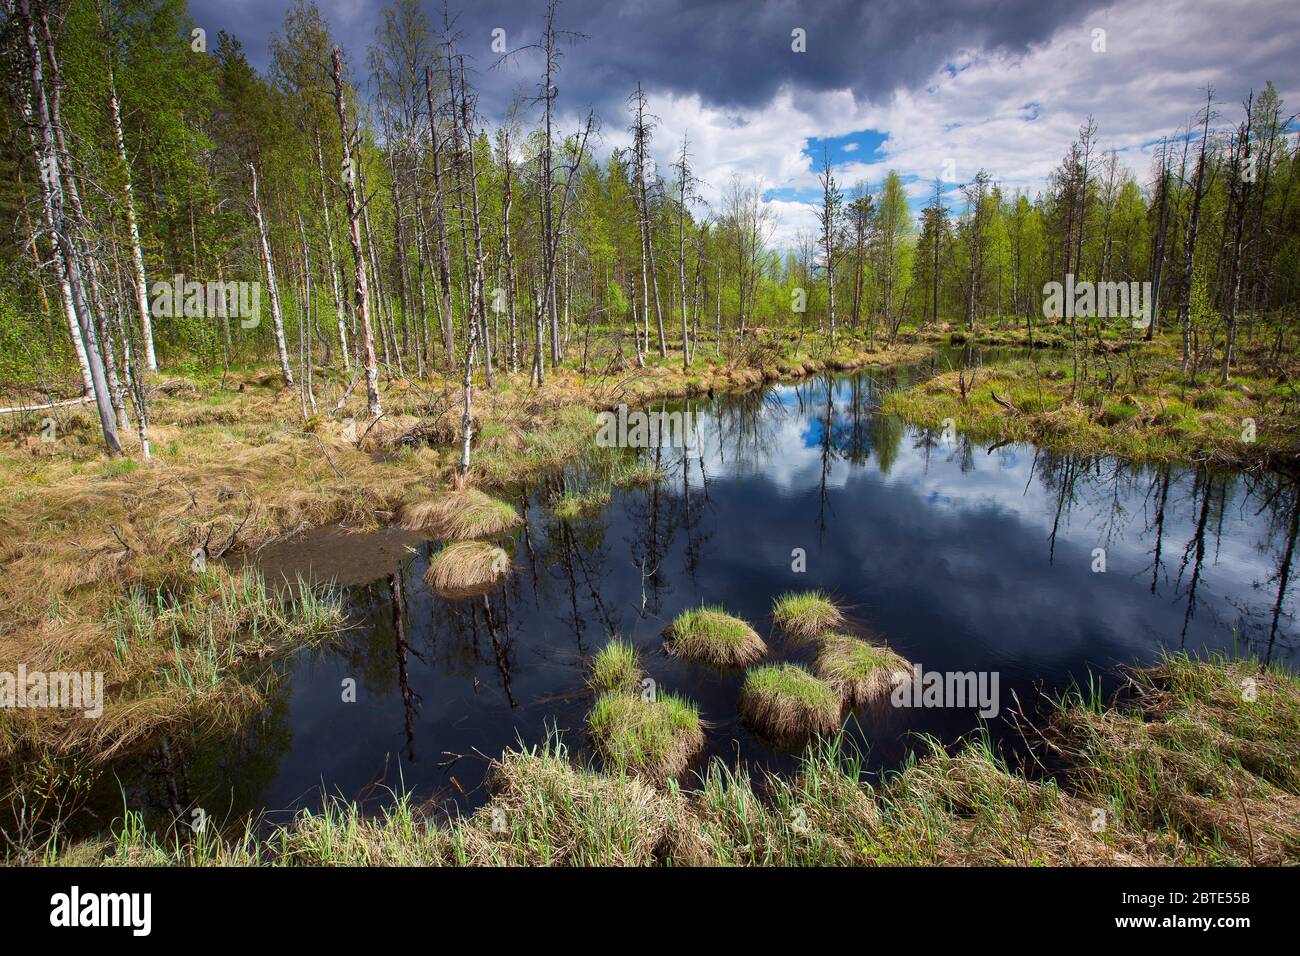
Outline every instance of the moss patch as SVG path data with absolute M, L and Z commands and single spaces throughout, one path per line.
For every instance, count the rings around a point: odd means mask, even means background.
M 881 411 L 936 430 L 950 419 L 957 430 L 977 441 L 1032 441 L 1057 452 L 1116 455 L 1137 461 L 1205 461 L 1226 465 L 1294 466 L 1300 446 L 1300 417 L 1295 415 L 1295 391 L 1275 392 L 1266 350 L 1240 354 L 1230 385 L 1207 388 L 1204 381 L 1191 381 L 1180 370 L 1180 348 L 1171 333 L 1150 342 L 1120 342 L 1081 351 L 1076 365 L 1074 355 L 1046 352 L 978 368 L 944 372 L 908 388 L 888 392 L 882 400 Z

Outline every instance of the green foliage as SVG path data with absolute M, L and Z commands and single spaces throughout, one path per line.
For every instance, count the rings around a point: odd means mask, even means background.
M 599 652 L 592 660 L 589 682 L 594 689 L 601 691 L 614 691 L 622 693 L 633 693 L 639 690 L 642 672 L 639 656 L 634 645 L 621 639 L 614 639 Z
M 1298 158 L 1287 145 L 1283 103 L 1271 85 L 1258 94 L 1245 121 L 1260 168 L 1248 204 L 1231 192 L 1240 133 L 1209 136 L 1204 176 L 1174 175 L 1172 149 L 1161 149 L 1152 177 L 1134 176 L 1098 146 L 1098 130 L 1084 127 L 1039 195 L 1005 191 L 992 172 L 956 170 L 959 182 L 939 181 L 917 218 L 909 201 L 911 169 L 889 169 L 879 182 L 842 189 L 833 167 L 819 234 L 800 237 L 793 248 L 773 248 L 772 208 L 754 182 L 714 183 L 722 198 L 709 208 L 682 199 L 680 174 L 668 167 L 649 187 L 644 211 L 630 155 L 616 151 L 575 161 L 580 137 L 563 123 L 549 143 L 535 111 L 477 118 L 465 129 L 457 127 L 445 49 L 416 0 L 391 0 L 369 45 L 342 49 L 342 101 L 355 128 L 355 171 L 366 199 L 360 227 L 378 359 L 395 378 L 424 378 L 447 366 L 443 331 L 459 352 L 467 339 L 472 262 L 482 251 L 485 307 L 501 288 L 509 308 L 488 314 L 495 366 L 522 372 L 531 357 L 547 262 L 538 164 L 547 150 L 558 173 L 549 205 L 567 212 L 554 263 L 562 359 L 591 370 L 641 351 L 658 363 L 660 317 L 668 351 L 680 350 L 683 306 L 700 357 L 731 360 L 769 344 L 768 332 L 798 338 L 825 327 L 831 300 L 824 246 L 830 242 L 838 333 L 876 347 L 926 323 L 1030 326 L 1037 343 L 1072 340 L 1077 328 L 1042 320 L 1043 285 L 1072 273 L 1081 281 L 1147 282 L 1160 268 L 1163 316 L 1188 314 L 1202 353 L 1220 349 L 1235 270 L 1223 267 L 1238 231 L 1246 238 L 1249 344 L 1262 329 L 1283 348 L 1295 325 L 1293 276 L 1300 272 L 1300 191 L 1288 188 Z M 296 0 L 272 37 L 269 71 L 254 70 L 238 37 L 221 32 L 196 53 L 186 0 L 76 0 L 55 28 L 64 91 L 62 114 L 100 271 L 121 286 L 96 312 L 135 319 L 127 199 L 131 200 L 147 284 L 164 280 L 269 282 L 252 225 L 250 164 L 256 169 L 289 352 L 305 347 L 324 375 L 344 375 L 339 332 L 355 341 L 354 262 L 343 199 L 342 136 L 328 74 L 337 37 L 315 3 Z M 5 187 L 0 204 L 22 240 L 5 248 L 0 296 L 0 373 L 5 381 L 66 392 L 80 387 L 48 242 L 25 242 L 40 231 L 37 169 L 20 116 L 12 107 L 3 112 Z M 271 359 L 276 353 L 272 324 L 155 316 L 153 333 L 164 368 L 204 371 Z M 1197 181 L 1204 187 L 1194 249 L 1186 220 Z M 1124 318 L 1083 333 L 1134 337 Z M 10 87 L 22 89 L 22 56 L 4 63 Z M 107 335 L 121 367 L 126 343 L 111 321 Z M 437 119 L 430 130 L 423 78 L 428 68 Z M 434 183 L 431 132 L 438 133 L 440 182 Z M 807 294 L 806 311 L 791 309 L 796 288 Z M 119 146 L 112 105 L 115 93 L 122 127 Z M 269 289 L 262 288 L 262 319 L 269 317 Z

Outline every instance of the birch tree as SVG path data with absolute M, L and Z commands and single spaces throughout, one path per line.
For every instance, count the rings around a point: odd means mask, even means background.
M 341 51 L 337 46 L 332 49 L 332 78 L 342 146 L 342 181 L 348 214 L 349 236 L 354 262 L 354 285 L 355 307 L 360 326 L 361 340 L 361 356 L 366 380 L 368 412 L 373 418 L 383 414 L 378 388 L 378 375 L 371 321 L 371 310 L 366 258 L 361 239 L 361 201 L 358 196 L 357 183 L 353 155 L 354 134 L 348 124 L 341 64 Z

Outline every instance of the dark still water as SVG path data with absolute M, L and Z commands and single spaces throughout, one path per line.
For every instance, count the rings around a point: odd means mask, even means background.
M 769 640 L 772 659 L 808 660 L 771 632 L 771 600 L 788 589 L 823 588 L 849 609 L 853 631 L 875 635 L 927 671 L 995 672 L 1001 713 L 983 723 L 1011 754 L 1016 740 L 1006 720 L 1017 699 L 1029 710 L 1046 694 L 1155 658 L 1162 647 L 1296 662 L 1295 586 L 1279 599 L 1280 571 L 1296 535 L 1297 495 L 1277 478 L 1183 468 L 1138 468 L 1108 459 L 1067 458 L 1020 445 L 992 448 L 914 428 L 873 412 L 887 381 L 859 374 L 692 403 L 704 447 L 700 457 L 667 448 L 645 452 L 661 466 L 658 484 L 613 493 L 609 506 L 571 523 L 557 521 L 547 504 L 553 495 L 584 480 L 581 467 L 517 493 L 527 505 L 527 527 L 514 537 L 512 578 L 490 597 L 450 604 L 430 593 L 421 580 L 434 544 L 397 535 L 328 537 L 281 545 L 281 555 L 343 581 L 371 580 L 350 590 L 358 625 L 329 645 L 288 658 L 268 709 L 241 737 L 175 742 L 162 775 L 155 764 L 144 791 L 177 788 L 168 805 L 201 806 L 214 820 L 318 805 L 324 792 L 381 806 L 397 788 L 465 809 L 481 804 L 487 759 L 516 744 L 538 745 L 554 727 L 575 751 L 584 749 L 585 663 L 615 632 L 636 643 L 657 686 L 695 699 L 708 723 L 708 754 L 783 771 L 795 765 L 795 755 L 770 751 L 751 736 L 736 715 L 741 674 L 721 674 L 662 654 L 661 631 L 679 610 L 709 602 L 747 619 Z M 884 709 L 850 718 L 848 725 L 876 769 L 896 766 L 927 733 L 949 743 L 981 727 L 974 709 Z M 342 701 L 348 679 L 356 681 L 356 702 Z

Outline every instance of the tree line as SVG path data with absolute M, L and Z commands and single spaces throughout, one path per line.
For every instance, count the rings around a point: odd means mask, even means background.
M 1141 181 L 1099 143 L 1090 118 L 1040 194 L 1008 193 L 983 169 L 964 182 L 935 181 L 918 218 L 909 208 L 909 180 L 892 170 L 878 186 L 839 183 L 823 154 L 816 233 L 800 233 L 792 250 L 772 247 L 775 223 L 761 182 L 733 176 L 705 203 L 688 141 L 660 144 L 649 99 L 639 85 L 628 92 L 624 115 L 562 123 L 557 105 L 565 50 L 587 38 L 566 29 L 552 0 L 540 35 L 516 50 L 461 35 L 447 7 L 435 23 L 416 0 L 391 0 L 367 49 L 345 51 L 314 3 L 296 0 L 272 40 L 268 72 L 253 69 L 237 36 L 207 37 L 180 0 L 5 0 L 0 52 L 7 103 L 0 115 L 1 208 L 12 235 L 0 251 L 0 378 L 32 399 L 19 407 L 92 400 L 111 452 L 133 428 L 147 457 L 149 372 L 215 370 L 255 361 L 274 362 L 283 385 L 297 390 L 304 419 L 337 407 L 361 387 L 371 416 L 383 414 L 382 381 L 447 375 L 463 389 L 462 475 L 468 470 L 474 387 L 495 388 L 501 374 L 525 374 L 539 386 L 561 365 L 690 363 L 700 356 L 741 362 L 769 330 L 889 346 L 907 324 L 1023 324 L 1031 341 L 1047 325 L 1082 344 L 1101 332 L 1095 319 L 1043 316 L 1043 285 L 1052 280 L 1150 281 L 1155 307 L 1141 337 L 1177 328 L 1186 375 L 1211 367 L 1226 381 L 1242 339 L 1264 335 L 1280 355 L 1294 326 L 1300 198 L 1294 181 L 1300 143 L 1271 83 L 1227 114 L 1209 91 L 1201 114 L 1158 144 L 1153 167 Z M 474 83 L 483 70 L 541 66 L 500 117 L 482 116 Z M 627 127 L 629 148 L 602 149 L 601 122 Z M 256 283 L 258 315 L 243 315 L 237 283 Z M 320 369 L 337 374 L 336 394 L 326 401 Z M 675 158 L 660 170 L 655 152 Z

